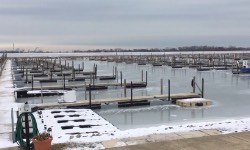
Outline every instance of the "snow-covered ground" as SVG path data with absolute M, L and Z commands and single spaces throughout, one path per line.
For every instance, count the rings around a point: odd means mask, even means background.
M 0 148 L 7 147 L 15 146 L 18 144 L 13 144 L 11 137 L 10 139 L 11 125 L 11 108 L 12 108 L 17 111 L 18 105 L 19 104 L 15 103 L 14 93 L 14 89 L 12 80 L 11 69 L 11 62 L 9 59 L 6 63 L 6 64 L 1 76 L 0 77 L 0 120 Z
M 154 127 L 144 128 L 140 128 L 122 131 L 118 129 L 90 109 L 55 109 L 51 110 L 43 110 L 41 119 L 36 111 L 34 115 L 38 123 L 38 128 L 40 132 L 44 131 L 44 124 L 48 128 L 52 128 L 53 143 L 74 142 L 79 142 L 83 141 L 88 142 L 99 142 L 112 139 L 133 137 L 164 133 L 183 132 L 206 129 L 216 129 L 226 134 L 227 133 L 237 132 L 248 131 L 250 130 L 250 118 L 240 119 L 235 119 L 219 121 L 209 122 L 204 122 L 190 123 L 178 125 L 163 125 Z M 61 126 L 75 126 L 71 129 L 62 130 Z M 87 128 L 80 128 L 79 125 L 98 125 Z M 64 123 L 57 123 L 61 120 L 68 120 Z M 85 120 L 81 122 L 76 122 L 73 120 L 81 120 Z M 62 115 L 61 118 L 57 116 Z M 56 111 L 58 113 L 52 113 Z M 78 115 L 80 116 L 73 116 Z
M 250 131 L 250 118 L 231 119 L 225 120 L 219 120 L 211 122 L 198 122 L 182 124 L 174 125 L 163 125 L 154 127 L 133 129 L 129 130 L 122 131 L 118 129 L 107 121 L 91 110 L 85 109 L 86 110 L 62 109 L 57 109 L 53 110 L 46 110 L 42 111 L 42 117 L 41 119 L 36 111 L 34 114 L 37 119 L 38 127 L 40 132 L 44 131 L 45 123 L 47 128 L 52 127 L 53 143 L 74 142 L 81 143 L 85 142 L 97 143 L 95 147 L 97 149 L 105 148 L 99 142 L 112 139 L 122 138 L 135 137 L 147 135 L 152 134 L 163 133 L 182 132 L 195 130 L 208 129 L 216 129 L 220 131 L 225 134 L 235 132 Z M 10 116 L 11 112 L 11 108 L 17 109 L 18 105 L 15 101 L 13 92 L 14 90 L 11 75 L 11 61 L 8 61 L 1 77 L 0 78 L 0 142 L 0 148 L 7 147 L 15 146 L 17 145 L 12 143 L 12 139 L 10 138 L 11 126 L 11 121 Z M 62 130 L 61 126 L 68 126 L 71 125 L 74 127 L 72 129 Z M 99 125 L 97 126 L 92 126 L 89 128 L 83 128 L 84 126 L 79 125 Z M 57 120 L 68 120 L 68 122 L 62 123 L 58 123 Z M 50 113 L 53 111 L 61 111 L 58 113 Z M 63 117 L 59 117 L 56 115 L 64 115 Z M 79 121 L 79 119 L 84 119 L 84 121 Z M 80 115 L 78 116 L 70 116 L 71 115 Z M 72 112 L 65 112 L 70 110 Z M 44 123 L 41 122 L 43 118 Z

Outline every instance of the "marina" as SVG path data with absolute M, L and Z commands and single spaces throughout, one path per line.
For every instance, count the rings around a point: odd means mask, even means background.
M 195 122 L 203 122 L 237 118 L 248 117 L 248 102 L 247 98 L 249 94 L 247 91 L 250 87 L 247 74 L 233 74 L 234 64 L 234 58 L 227 58 L 227 63 L 232 63 L 229 65 L 214 66 L 207 70 L 205 65 L 201 66 L 190 63 L 181 63 L 177 65 L 167 65 L 162 62 L 153 61 L 159 64 L 150 64 L 144 60 L 145 65 L 140 65 L 136 63 L 127 63 L 132 60 L 121 59 L 117 62 L 111 60 L 111 56 L 108 57 L 110 60 L 97 60 L 100 58 L 94 56 L 76 57 L 72 64 L 72 57 L 64 57 L 40 58 L 45 65 L 47 61 L 54 62 L 43 68 L 31 63 L 32 59 L 36 61 L 37 58 L 25 58 L 19 57 L 12 59 L 9 55 L 5 61 L 9 63 L 13 80 L 15 103 L 23 103 L 27 102 L 31 105 L 34 112 L 51 110 L 53 113 L 59 111 L 72 111 L 91 110 L 97 115 L 110 123 L 115 129 L 116 133 L 106 133 L 100 130 L 102 127 L 97 124 L 89 124 L 83 120 L 87 117 L 78 117 L 74 115 L 77 119 L 68 118 L 60 119 L 62 114 L 54 114 L 59 120 L 58 126 L 62 126 L 62 130 L 69 131 L 73 129 L 82 129 L 89 128 L 94 129 L 95 134 L 102 134 L 96 141 L 99 141 L 103 136 L 108 140 L 114 135 L 120 137 L 125 137 L 124 134 L 129 130 L 146 129 L 150 127 L 155 127 L 163 125 L 174 126 L 180 124 L 192 124 Z M 60 64 L 60 59 L 74 65 L 74 67 Z M 75 137 L 86 134 L 80 133 L 72 132 L 71 136 Z M 149 54 L 148 57 L 158 58 L 158 55 Z M 229 56 L 234 55 L 241 58 L 241 54 L 226 54 Z M 64 137 L 70 137 L 69 134 L 60 133 Z M 243 64 L 240 58 L 238 67 Z M 29 65 L 25 65 L 24 61 L 29 61 Z M 233 111 L 236 104 L 238 111 Z M 74 142 L 78 139 L 74 138 L 70 140 Z M 60 135 L 57 140 L 61 142 Z M 74 93 L 70 96 L 66 93 Z M 63 125 L 65 121 L 69 125 Z M 86 140 L 91 137 L 85 136 Z M 181 61 L 187 60 L 190 58 L 186 58 Z M 167 56 L 165 53 L 165 57 L 169 57 L 173 55 Z M 217 69 L 221 67 L 226 69 Z M 220 128 L 220 132 L 224 131 Z M 80 123 L 75 124 L 75 121 Z

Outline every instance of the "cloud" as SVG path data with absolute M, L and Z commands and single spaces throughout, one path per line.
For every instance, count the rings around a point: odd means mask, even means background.
M 220 45 L 233 43 L 231 45 L 247 45 L 249 43 L 243 43 L 242 40 L 247 42 L 244 38 L 250 36 L 250 15 L 250 1 L 246 0 L 209 0 L 135 0 L 107 0 L 103 1 L 97 0 L 42 0 L 38 1 L 28 0 L 2 0 L 0 7 L 0 17 L 1 21 L 0 28 L 0 50 L 1 44 L 6 43 L 18 42 L 23 43 L 39 43 L 49 49 L 49 45 L 77 45 L 81 48 L 85 45 L 102 45 L 128 47 L 150 47 L 177 46 L 185 44 L 199 45 L 208 43 L 212 44 L 221 43 Z M 217 42 L 211 42 L 211 37 L 216 37 Z

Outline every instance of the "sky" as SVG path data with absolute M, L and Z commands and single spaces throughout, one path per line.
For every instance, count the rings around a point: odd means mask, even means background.
M 250 0 L 34 0 L 1 0 L 0 5 L 0 49 L 12 50 L 15 42 L 15 48 L 19 48 L 29 50 L 39 49 L 53 51 L 100 49 L 119 48 L 129 49 L 136 48 L 161 48 L 198 45 L 221 46 L 237 46 L 250 47 Z

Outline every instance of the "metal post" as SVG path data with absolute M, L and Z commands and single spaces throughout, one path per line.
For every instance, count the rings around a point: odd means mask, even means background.
M 95 66 L 95 80 L 97 77 L 97 63 Z
M 15 138 L 14 127 L 14 111 L 12 107 L 11 110 L 11 115 L 12 129 L 12 140 L 14 144 L 16 140 Z
M 170 80 L 168 80 L 168 101 L 170 101 Z
M 191 84 L 193 88 L 193 93 L 195 93 L 195 89 L 196 85 L 195 76 L 194 76 Z
M 52 80 L 52 72 L 50 68 L 50 80 Z
M 161 86 L 161 95 L 163 95 L 163 79 L 160 80 L 161 84 L 160 83 Z
M 40 83 L 41 89 L 41 103 L 43 103 L 43 94 L 42 83 Z
M 95 79 L 93 74 L 92 76 L 93 86 L 95 86 Z
M 85 100 L 87 100 L 87 92 L 86 88 L 87 88 L 86 82 L 84 82 L 85 86 Z
M 120 82 L 122 88 L 122 70 L 120 73 L 121 84 Z
M 80 63 L 78 66 L 78 71 L 80 74 Z
M 202 98 L 204 98 L 204 78 L 202 78 Z
M 124 97 L 127 97 L 126 90 L 126 79 L 124 79 Z
M 26 145 L 27 150 L 30 150 L 30 144 L 29 131 L 29 123 L 28 114 L 29 113 L 25 112 L 25 131 Z
M 89 84 L 89 107 L 90 109 L 92 104 L 91 103 L 91 84 Z
M 131 97 L 130 102 L 132 105 L 133 97 L 133 85 L 131 80 L 131 86 L 130 84 L 131 90 Z
M 141 77 L 143 83 L 143 69 L 141 72 Z
M 65 90 L 65 74 L 63 74 L 63 90 Z
M 28 70 L 26 68 L 26 83 L 28 83 Z
M 32 75 L 31 81 L 32 89 L 33 91 L 33 85 L 34 87 L 33 83 L 34 85 L 33 81 L 34 83 L 33 79 L 34 75 Z
M 118 84 L 118 71 L 116 66 L 115 69 L 115 74 L 117 81 Z

